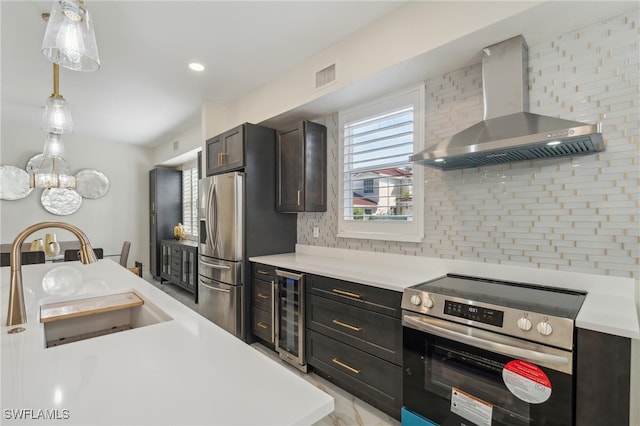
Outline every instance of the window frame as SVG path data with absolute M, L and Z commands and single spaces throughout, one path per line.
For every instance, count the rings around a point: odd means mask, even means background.
M 182 215 L 182 223 L 185 229 L 185 233 L 188 239 L 196 240 L 198 236 L 199 225 L 198 210 L 199 185 L 197 160 L 184 164 L 181 166 L 182 178 L 182 197 L 181 202 L 183 214 Z M 190 199 L 192 208 L 187 208 L 185 201 L 185 171 L 189 171 L 192 176 L 191 193 Z M 191 212 L 191 226 L 187 226 L 186 216 L 188 211 Z M 195 186 L 193 186 L 193 178 L 195 175 Z M 195 196 L 195 204 L 193 199 Z
M 344 220 L 345 198 L 345 174 L 344 133 L 346 124 L 386 112 L 404 105 L 413 104 L 414 109 L 413 148 L 413 153 L 420 152 L 424 148 L 425 104 L 425 85 L 421 84 L 404 90 L 383 98 L 339 112 L 338 123 L 339 129 L 339 189 L 338 229 L 337 238 L 350 238 L 412 242 L 420 242 L 424 237 L 424 209 L 423 186 L 424 174 L 423 167 L 412 165 L 412 173 L 413 217 L 411 221 L 372 221 Z M 411 163 L 407 157 L 407 164 Z

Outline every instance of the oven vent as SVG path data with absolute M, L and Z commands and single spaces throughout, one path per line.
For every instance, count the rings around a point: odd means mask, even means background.
M 336 79 L 336 66 L 337 65 L 333 64 L 315 73 L 315 88 L 318 89 L 327 85 L 335 81 Z
M 485 166 L 493 165 L 510 162 L 533 160 L 538 159 L 581 155 L 590 153 L 596 150 L 590 137 L 582 137 L 554 146 L 537 146 L 514 148 L 510 150 L 502 150 L 483 154 L 485 155 L 471 156 L 464 155 L 447 159 L 447 165 L 449 169 L 454 169 Z

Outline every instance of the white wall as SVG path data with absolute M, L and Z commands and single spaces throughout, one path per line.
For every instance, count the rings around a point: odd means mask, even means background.
M 481 29 L 492 25 L 504 19 L 524 12 L 542 3 L 538 1 L 522 2 L 501 2 L 489 8 L 485 2 L 464 2 L 465 14 L 460 14 L 461 2 L 431 1 L 427 2 L 410 2 L 370 25 L 305 60 L 299 65 L 264 86 L 229 105 L 207 103 L 203 106 L 207 139 L 244 122 L 260 123 L 353 85 L 381 72 Z M 335 83 L 320 89 L 315 89 L 315 73 L 336 62 L 337 78 Z M 366 86 L 367 96 L 384 89 L 379 83 Z M 470 55 L 460 55 L 460 61 L 464 62 Z M 385 85 L 393 85 L 395 81 L 386 81 Z M 405 81 L 403 85 L 412 84 Z
M 41 189 L 35 189 L 24 200 L 0 200 L 0 239 L 2 243 L 11 243 L 19 231 L 35 223 L 43 221 L 59 221 L 71 223 L 84 231 L 94 247 L 103 247 L 105 254 L 119 254 L 124 239 L 132 242 L 129 260 L 131 267 L 135 260 L 142 261 L 147 270 L 149 262 L 148 187 L 148 171 L 151 167 L 150 150 L 132 145 L 86 139 L 73 135 L 64 135 L 63 139 L 67 153 L 66 158 L 73 174 L 84 168 L 99 170 L 110 179 L 110 189 L 104 197 L 97 199 L 84 199 L 78 212 L 65 216 L 57 216 L 45 210 L 40 203 Z M 24 168 L 29 158 L 42 151 L 45 135 L 36 125 L 31 128 L 17 127 L 12 123 L 3 120 L 2 125 L 0 153 L 0 164 Z M 71 234 L 61 230 L 50 229 L 37 232 L 26 241 L 44 237 L 47 232 L 56 232 L 59 241 L 76 239 Z
M 154 165 L 160 165 L 178 158 L 182 158 L 186 155 L 196 157 L 192 152 L 202 147 L 204 141 L 201 124 L 199 123 L 181 132 L 177 136 L 170 138 L 152 150 L 151 163 Z

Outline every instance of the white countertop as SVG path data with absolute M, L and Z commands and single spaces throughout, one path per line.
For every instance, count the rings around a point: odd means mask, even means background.
M 513 281 L 586 291 L 588 294 L 576 320 L 577 327 L 640 340 L 640 328 L 636 303 L 636 283 L 633 279 L 505 265 L 374 252 L 361 251 L 302 245 L 296 245 L 296 253 L 251 257 L 251 261 L 287 269 L 365 284 L 397 291 L 451 273 L 509 281 Z
M 0 268 L 2 327 L 1 331 L 2 365 L 1 391 L 2 424 L 151 425 L 235 425 L 258 425 L 313 424 L 334 410 L 333 398 L 287 369 L 233 336 L 111 260 L 106 259 L 90 265 L 71 262 L 23 266 L 23 277 L 28 320 L 25 332 L 9 335 L 6 323 L 9 277 L 9 267 Z M 44 326 L 39 321 L 39 308 L 42 304 L 127 291 L 132 289 L 170 316 L 172 320 L 135 329 L 46 349 L 44 345 Z M 42 420 L 47 415 L 57 416 L 63 420 Z M 28 421 L 16 421 L 18 415 L 30 417 Z

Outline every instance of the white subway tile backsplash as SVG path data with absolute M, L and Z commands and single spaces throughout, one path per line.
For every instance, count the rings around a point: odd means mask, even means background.
M 552 40 L 529 46 L 529 95 L 531 112 L 591 123 L 601 121 L 607 151 L 593 155 L 515 163 L 445 172 L 424 168 L 425 201 L 425 238 L 419 243 L 409 243 L 337 238 L 339 135 L 337 113 L 315 120 L 328 126 L 328 212 L 298 214 L 298 242 L 304 244 L 464 260 L 596 274 L 639 278 L 640 211 L 640 68 L 638 11 L 606 21 L 567 33 Z M 430 146 L 481 120 L 483 113 L 481 64 L 475 65 L 426 81 L 425 145 Z M 319 226 L 321 238 L 312 238 L 313 226 Z

